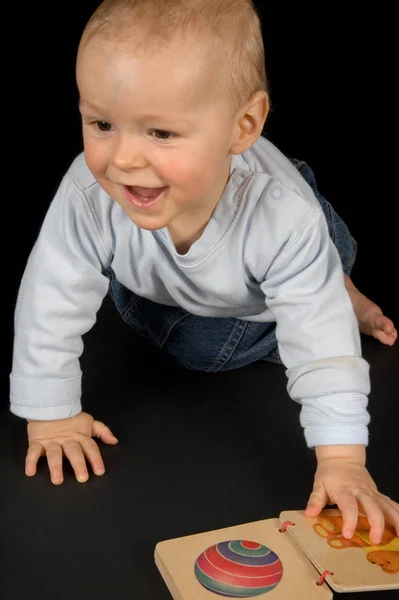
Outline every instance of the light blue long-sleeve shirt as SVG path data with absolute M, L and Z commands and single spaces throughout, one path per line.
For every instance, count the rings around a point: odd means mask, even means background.
M 94 325 L 97 313 L 108 290 L 109 280 L 104 274 L 105 268 L 112 267 L 118 280 L 136 294 L 166 305 L 179 306 L 196 315 L 212 317 L 232 317 L 253 321 L 277 321 L 276 334 L 281 358 L 287 370 L 287 388 L 291 398 L 302 405 L 300 418 L 308 445 L 367 444 L 369 416 L 366 405 L 370 390 L 369 365 L 362 357 L 357 320 L 345 285 L 339 255 L 329 236 L 324 214 L 310 187 L 290 161 L 269 141 L 261 136 L 248 151 L 232 158 L 230 178 L 211 219 L 201 237 L 184 256 L 177 253 L 167 229 L 154 231 L 142 230 L 133 223 L 119 205 L 112 200 L 93 178 L 81 153 L 74 161 L 65 175 L 51 204 L 27 263 L 19 291 L 15 315 L 15 338 L 10 388 L 11 412 L 28 419 L 49 420 L 71 417 L 81 411 L 81 383 L 80 356 L 83 350 L 82 336 Z

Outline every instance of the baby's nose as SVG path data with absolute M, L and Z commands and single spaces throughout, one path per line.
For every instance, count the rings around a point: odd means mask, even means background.
M 148 163 L 142 147 L 139 141 L 126 138 L 121 138 L 115 146 L 112 157 L 112 163 L 117 168 L 124 171 L 146 167 Z

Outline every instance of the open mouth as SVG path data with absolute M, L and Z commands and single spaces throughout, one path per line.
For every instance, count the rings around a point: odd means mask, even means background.
M 135 186 L 123 186 L 127 198 L 130 203 L 140 208 L 149 208 L 153 206 L 158 203 L 165 193 L 168 188 L 166 187 L 158 188 L 154 188 Z

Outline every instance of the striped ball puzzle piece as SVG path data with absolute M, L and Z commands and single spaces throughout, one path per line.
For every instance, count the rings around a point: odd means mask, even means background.
M 208 548 L 200 554 L 195 563 L 194 569 L 197 580 L 206 589 L 218 595 L 230 598 L 252 598 L 270 591 L 276 587 L 283 575 L 283 566 L 277 554 L 264 545 L 249 540 L 231 540 L 218 543 Z

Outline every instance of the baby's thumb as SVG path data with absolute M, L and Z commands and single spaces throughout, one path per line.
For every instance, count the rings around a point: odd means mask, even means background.
M 309 498 L 305 512 L 305 516 L 313 517 L 317 516 L 328 502 L 328 496 L 326 491 L 323 485 L 318 484 L 314 487 L 312 492 Z
M 114 444 L 118 443 L 118 440 L 111 431 L 108 426 L 103 423 L 99 421 L 94 420 L 92 426 L 92 436 L 99 438 L 105 443 L 110 444 Z

